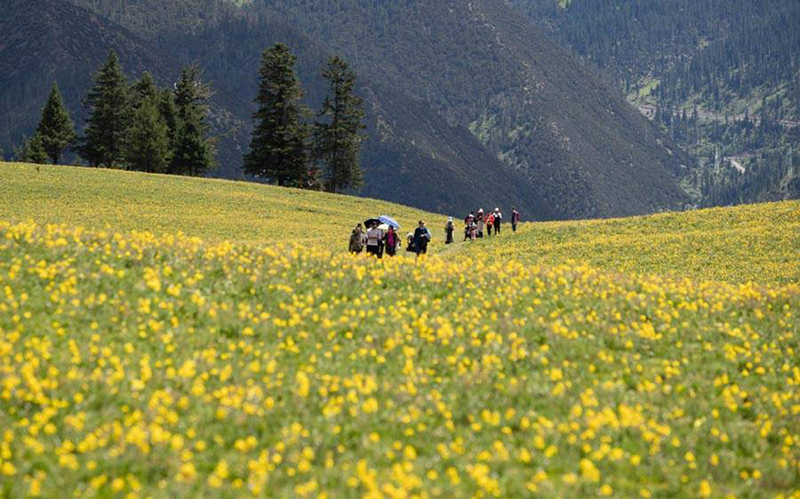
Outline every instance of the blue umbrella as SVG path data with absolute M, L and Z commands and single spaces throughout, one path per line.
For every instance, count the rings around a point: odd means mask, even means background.
M 400 229 L 400 224 L 398 223 L 392 218 L 388 216 L 384 215 L 383 215 L 379 217 L 378 218 L 379 221 L 392 227 L 396 230 Z

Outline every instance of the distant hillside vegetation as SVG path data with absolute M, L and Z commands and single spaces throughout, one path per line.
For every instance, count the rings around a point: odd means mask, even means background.
M 556 44 L 500 1 L 422 1 L 377 3 L 369 0 L 350 0 L 346 2 L 255 0 L 285 16 L 294 26 L 346 54 L 368 76 L 428 102 L 451 123 L 468 127 L 494 153 L 529 177 L 531 188 L 551 211 L 550 217 L 572 217 L 628 215 L 679 206 L 686 199 L 675 183 L 688 159 L 629 106 Z
M 59 76 L 60 61 L 85 56 L 86 64 L 69 66 L 76 75 L 90 73 L 111 47 L 126 46 L 135 53 L 151 53 L 154 64 L 144 64 L 126 55 L 121 59 L 131 77 L 148 68 L 164 83 L 172 82 L 179 66 L 198 61 L 217 92 L 212 105 L 212 120 L 219 138 L 220 166 L 215 175 L 240 179 L 241 154 L 247 149 L 259 53 L 277 40 L 289 43 L 302 60 L 298 69 L 312 105 L 319 102 L 325 89 L 317 76 L 327 53 L 340 53 L 354 64 L 367 105 L 369 138 L 363 151 L 368 187 L 361 193 L 437 211 L 459 213 L 484 205 L 515 205 L 531 216 L 541 219 L 628 215 L 680 208 L 689 200 L 677 184 L 688 158 L 590 72 L 502 3 L 486 1 L 474 3 L 414 1 L 402 5 L 352 0 L 344 3 L 255 1 L 241 3 L 210 0 L 179 1 L 45 0 L 24 3 L 15 0 L 2 22 L 41 33 L 59 42 L 55 50 L 35 51 L 35 70 L 14 73 L 6 86 L 17 90 L 2 102 L 13 118 L 3 124 L 1 147 L 7 150 L 32 128 L 45 96 L 44 84 Z M 61 84 L 71 110 L 80 116 L 79 100 L 88 86 L 88 76 Z M 0 64 L 15 66 L 29 54 L 8 45 L 0 50 Z M 125 39 L 97 37 L 83 41 L 77 34 L 92 32 L 91 22 Z M 44 13 L 57 9 L 64 12 L 57 19 Z
M 634 103 L 641 106 L 665 132 L 695 157 L 700 168 L 691 175 L 698 201 L 705 206 L 800 198 L 800 112 L 800 3 L 794 0 L 576 0 L 567 3 L 554 0 L 510 0 L 533 22 L 543 27 L 555 38 L 591 65 L 596 67 Z

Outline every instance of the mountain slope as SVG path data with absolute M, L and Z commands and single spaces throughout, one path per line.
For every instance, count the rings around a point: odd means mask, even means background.
M 680 151 L 566 53 L 499 1 L 439 2 L 416 0 L 403 5 L 354 0 L 335 4 L 317 1 L 253 1 L 242 7 L 220 0 L 143 1 L 71 0 L 99 15 L 92 16 L 77 8 L 69 16 L 116 27 L 107 17 L 125 25 L 125 29 L 111 30 L 133 38 L 160 63 L 151 67 L 161 81 L 170 82 L 178 65 L 199 61 L 217 91 L 212 109 L 216 132 L 220 137 L 220 168 L 215 175 L 238 178 L 241 153 L 247 149 L 259 53 L 269 44 L 284 40 L 302 55 L 299 70 L 312 106 L 319 102 L 326 88 L 318 75 L 327 53 L 340 52 L 354 63 L 369 112 L 367 120 L 370 136 L 363 155 L 369 187 L 361 193 L 452 213 L 490 205 L 517 206 L 532 217 L 543 219 L 627 215 L 679 208 L 687 201 L 676 182 L 686 159 Z M 18 73 L 8 86 L 28 89 L 23 98 L 4 101 L 19 115 L 36 115 L 36 95 L 47 94 L 28 80 L 47 81 L 54 75 L 45 71 Z M 23 16 L 38 18 L 37 9 L 68 9 L 65 0 L 37 0 L 29 7 L 12 4 Z M 34 22 L 35 30 L 68 41 L 81 29 Z M 102 39 L 68 43 L 69 50 L 79 50 L 102 55 L 113 42 Z M 89 84 L 76 82 L 67 100 L 73 110 Z M 5 50 L 0 55 L 11 66 L 27 55 L 18 50 Z M 37 55 L 48 67 L 59 67 L 57 51 Z M 6 135 L 6 143 L 18 139 L 24 127 Z M 143 65 L 123 59 L 132 74 Z M 28 131 L 36 118 L 27 118 Z M 80 75 L 86 65 L 73 68 Z
M 678 206 L 685 198 L 674 182 L 681 163 L 687 161 L 669 141 L 663 141 L 673 152 L 658 144 L 659 134 L 618 96 L 604 87 L 601 81 L 574 61 L 571 56 L 500 1 L 414 1 L 379 5 L 368 0 L 350 0 L 333 4 L 316 0 L 263 0 L 263 4 L 281 14 L 301 30 L 343 52 L 369 78 L 386 83 L 428 102 L 452 123 L 469 126 L 482 142 L 511 165 L 525 173 L 537 194 L 562 217 L 625 215 Z
M 54 79 L 59 81 L 78 128 L 82 125 L 84 112 L 80 103 L 91 83 L 90 76 L 112 47 L 118 50 L 129 77 L 136 77 L 146 68 L 164 85 L 174 81 L 180 65 L 199 61 L 216 92 L 212 102 L 212 122 L 219 140 L 219 168 L 212 174 L 228 178 L 242 178 L 239 166 L 248 144 L 260 53 L 266 46 L 280 41 L 290 43 L 301 56 L 299 71 L 307 89 L 309 104 L 317 106 L 327 88 L 318 75 L 326 59 L 326 50 L 288 26 L 263 15 L 246 17 L 237 9 L 220 2 L 197 2 L 192 9 L 175 11 L 175 4 L 151 5 L 161 16 L 141 32 L 143 38 L 105 18 L 103 13 L 128 23 L 133 30 L 143 28 L 130 20 L 139 19 L 137 9 L 133 18 L 87 1 L 86 6 L 102 10 L 94 13 L 61 0 L 37 0 L 29 3 L 16 1 L 2 13 L 0 27 L 11 31 L 10 43 L 0 47 L 0 64 L 5 70 L 1 97 L 4 120 L 0 145 L 7 151 L 35 126 L 40 108 Z M 369 138 L 363 155 L 368 185 L 362 194 L 455 214 L 474 209 L 477 204 L 515 205 L 532 216 L 543 218 L 548 216 L 533 191 L 521 189 L 523 183 L 512 170 L 492 155 L 464 128 L 454 128 L 424 104 L 391 88 L 375 85 L 361 77 L 359 90 L 367 99 Z M 186 21 L 179 29 L 169 29 L 179 14 Z
M 800 198 L 800 162 L 791 160 L 800 156 L 792 153 L 800 147 L 800 56 L 800 3 L 794 0 L 767 0 L 756 2 L 745 0 L 574 0 L 568 3 L 549 0 L 510 0 L 520 11 L 589 64 L 596 67 L 691 155 L 695 157 L 697 166 L 690 179 L 698 191 L 701 205 L 735 204 L 773 199 Z M 749 159 L 744 169 L 742 157 Z
M 11 0 L 5 2 L 0 17 L 0 97 L 0 146 L 9 150 L 11 144 L 17 143 L 21 134 L 30 131 L 38 121 L 45 96 L 53 81 L 57 81 L 68 106 L 73 112 L 73 122 L 80 128 L 83 114 L 80 103 L 91 83 L 91 75 L 105 58 L 110 48 L 115 48 L 129 76 L 147 70 L 166 77 L 174 75 L 178 68 L 176 63 L 166 58 L 138 36 L 88 11 L 59 0 Z

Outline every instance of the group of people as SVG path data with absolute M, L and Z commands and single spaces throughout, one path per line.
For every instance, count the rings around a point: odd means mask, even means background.
M 349 244 L 349 252 L 359 254 L 365 250 L 369 254 L 381 259 L 384 254 L 391 257 L 395 256 L 401 244 L 401 239 L 394 227 L 389 226 L 385 230 L 374 220 L 365 232 L 363 225 L 359 223 L 352 232 Z M 424 221 L 420 220 L 414 232 L 406 234 L 406 251 L 418 255 L 427 253 L 428 243 L 433 239 Z
M 395 256 L 402 243 L 400 236 L 394 226 L 379 225 L 377 220 L 367 222 L 366 230 L 362 224 L 358 224 L 352 231 L 349 244 L 349 251 L 354 254 L 359 254 L 366 250 L 368 254 L 381 258 L 385 254 L 391 257 Z M 483 238 L 485 233 L 488 237 L 501 234 L 503 215 L 498 207 L 492 212 L 485 214 L 483 209 L 470 213 L 464 220 L 464 241 Z M 426 254 L 428 245 L 432 238 L 431 234 L 424 221 L 420 220 L 417 227 L 413 233 L 409 232 L 405 237 L 406 251 L 417 255 Z M 455 227 L 453 217 L 449 217 L 445 227 L 445 245 L 454 243 Z M 517 226 L 520 221 L 520 213 L 513 207 L 510 220 L 513 233 L 517 231 Z
M 499 208 L 495 208 L 495 210 L 486 214 L 483 209 L 479 209 L 476 214 L 473 210 L 464 220 L 464 241 L 470 240 L 473 241 L 479 238 L 483 238 L 485 233 L 490 238 L 494 231 L 494 235 L 499 235 L 502 229 L 503 215 Z M 446 235 L 446 244 L 452 244 L 454 241 L 453 236 L 455 229 L 452 217 L 448 219 L 445 231 Z M 517 226 L 520 220 L 520 213 L 514 208 L 512 208 L 511 221 L 512 231 L 516 232 Z

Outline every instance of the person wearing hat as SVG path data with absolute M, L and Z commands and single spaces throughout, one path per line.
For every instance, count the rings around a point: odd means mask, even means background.
M 474 212 L 472 212 L 464 219 L 465 229 L 465 234 L 464 241 L 471 238 L 471 230 L 474 225 L 474 221 L 475 217 Z
M 454 229 L 454 225 L 452 216 L 449 216 L 446 225 L 445 230 L 446 236 L 446 240 L 445 244 L 452 244 L 454 241 L 453 237 Z
M 495 234 L 498 235 L 500 234 L 501 223 L 502 219 L 502 215 L 500 211 L 499 207 L 497 207 L 494 212 L 493 217 L 494 215 L 494 224 Z
M 431 235 L 429 231 L 425 225 L 424 221 L 420 220 L 419 224 L 414 233 L 414 239 L 415 251 L 418 255 L 427 253 L 427 248 L 428 244 L 431 239 Z
M 483 209 L 479 209 L 475 220 L 477 227 L 477 238 L 483 238 L 484 229 L 485 225 L 485 218 Z
M 467 218 L 465 224 L 465 236 L 464 240 L 475 240 L 476 226 L 474 214 L 470 214 Z

